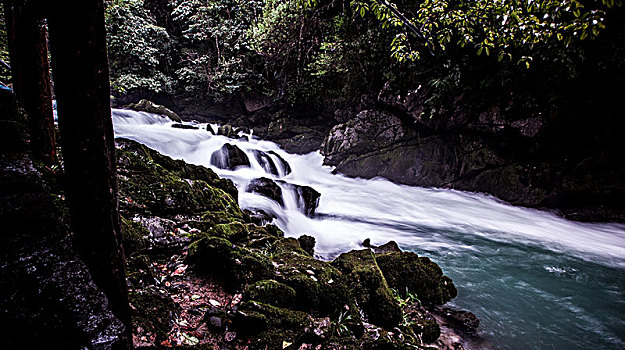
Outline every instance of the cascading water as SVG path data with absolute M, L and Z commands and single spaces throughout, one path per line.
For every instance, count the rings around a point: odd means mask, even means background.
M 173 123 L 166 118 L 132 111 L 114 110 L 113 115 L 116 136 L 133 139 L 176 159 L 210 167 L 221 176 L 232 179 L 240 190 L 239 201 L 243 208 L 260 209 L 276 217 L 275 222 L 288 236 L 311 235 L 317 238 L 316 253 L 328 260 L 343 251 L 361 247 L 361 242 L 368 237 L 374 245 L 394 240 L 404 249 L 431 256 L 454 281 L 460 292 L 453 305 L 473 311 L 481 320 L 480 331 L 499 349 L 625 349 L 625 226 L 617 224 L 592 224 L 571 222 L 544 212 L 507 205 L 487 196 L 448 190 L 430 189 L 397 185 L 382 179 L 362 180 L 332 174 L 332 169 L 322 165 L 323 157 L 317 153 L 302 155 L 288 154 L 273 143 L 250 137 L 248 141 L 216 136 L 205 130 L 205 124 L 194 130 L 171 128 Z M 211 166 L 211 155 L 227 143 L 236 146 L 249 158 L 249 165 L 230 170 Z M 282 204 L 256 193 L 244 192 L 252 180 L 264 177 L 273 180 L 281 188 Z M 310 186 L 321 194 L 316 214 L 309 218 L 302 209 L 302 192 L 295 185 Z M 274 173 L 267 159 L 271 160 L 276 168 Z M 259 150 L 268 157 L 257 158 Z

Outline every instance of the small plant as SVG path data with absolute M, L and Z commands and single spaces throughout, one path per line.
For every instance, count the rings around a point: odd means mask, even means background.
M 339 314 L 339 316 L 337 320 L 332 322 L 332 334 L 334 334 L 338 336 L 341 336 L 349 331 L 346 324 L 347 322 L 352 320 L 351 314 L 350 316 L 347 309 Z

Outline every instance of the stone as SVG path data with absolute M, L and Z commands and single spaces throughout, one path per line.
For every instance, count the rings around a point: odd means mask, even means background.
M 239 167 L 250 167 L 250 161 L 245 152 L 235 145 L 227 143 L 222 146 L 222 148 L 214 152 L 211 156 L 210 163 L 218 168 L 223 169 L 234 170 Z
M 155 104 L 151 101 L 145 99 L 141 99 L 138 103 L 128 105 L 123 108 L 131 109 L 137 111 L 141 111 L 149 113 L 162 115 L 166 116 L 172 120 L 179 123 L 183 120 L 174 112 L 164 106 Z
M 337 268 L 345 274 L 351 290 L 360 306 L 365 313 L 371 323 L 381 326 L 387 329 L 391 329 L 399 324 L 402 319 L 403 312 L 398 302 L 393 296 L 392 292 L 381 270 L 376 263 L 376 257 L 370 249 L 363 250 L 353 250 L 347 253 L 343 253 L 332 262 L 332 265 Z
M 426 257 L 420 257 L 416 254 L 411 252 L 391 252 L 377 255 L 376 258 L 378 266 L 386 278 L 389 286 L 395 289 L 404 297 L 406 296 L 406 291 L 414 295 L 420 300 L 423 305 L 442 305 L 456 297 L 457 291 L 452 281 L 449 277 L 445 276 L 439 266 Z
M 261 178 L 253 179 L 248 185 L 245 192 L 257 193 L 270 199 L 274 200 L 282 206 L 285 204 L 282 197 L 282 190 L 280 186 L 274 181 L 268 178 Z

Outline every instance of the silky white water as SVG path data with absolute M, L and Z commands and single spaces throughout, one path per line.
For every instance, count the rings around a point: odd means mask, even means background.
M 480 328 L 483 335 L 500 349 L 625 349 L 625 225 L 580 223 L 568 221 L 545 212 L 507 205 L 487 196 L 450 190 L 430 189 L 397 185 L 383 179 L 363 180 L 332 174 L 332 168 L 322 165 L 323 157 L 318 153 L 295 155 L 281 150 L 278 145 L 252 137 L 247 141 L 215 136 L 205 130 L 206 124 L 197 124 L 198 130 L 175 129 L 169 119 L 145 113 L 114 109 L 113 118 L 116 136 L 135 140 L 174 158 L 209 167 L 221 176 L 232 179 L 239 189 L 239 202 L 243 208 L 260 209 L 277 215 L 275 222 L 288 236 L 311 235 L 317 239 L 316 254 L 327 259 L 354 248 L 360 248 L 363 240 L 369 237 L 374 245 L 394 240 L 404 249 L 430 256 L 454 280 L 460 295 L 452 302 L 455 306 L 473 311 L 482 321 Z M 298 208 L 297 198 L 283 187 L 285 206 L 259 195 L 244 192 L 250 181 L 260 177 L 279 179 L 293 184 L 310 186 L 321 194 L 317 215 L 312 218 L 305 216 Z M 236 145 L 248 155 L 252 166 L 230 171 L 216 168 L 210 165 L 211 155 L 226 143 Z M 271 175 L 253 156 L 253 150 L 274 151 L 290 164 L 292 172 L 284 177 L 284 169 L 279 169 L 280 176 Z

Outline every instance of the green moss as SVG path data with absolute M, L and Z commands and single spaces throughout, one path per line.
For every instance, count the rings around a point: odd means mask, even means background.
M 188 262 L 196 267 L 197 270 L 211 272 L 219 274 L 223 276 L 229 288 L 236 289 L 253 282 L 272 278 L 274 274 L 273 266 L 269 259 L 265 256 L 252 251 L 246 248 L 236 246 L 226 239 L 215 237 L 205 237 L 189 245 Z
M 393 296 L 392 292 L 376 262 L 375 256 L 371 250 L 365 249 L 342 254 L 331 263 L 344 273 L 347 277 L 348 283 L 357 301 L 367 315 L 371 323 L 390 329 L 397 325 L 403 319 L 403 312 L 398 302 Z
M 442 271 L 438 265 L 426 257 L 419 257 L 415 254 L 411 252 L 392 252 L 377 256 L 377 261 L 379 266 L 387 280 L 388 284 L 405 297 L 406 290 L 418 297 L 421 302 L 425 305 L 441 305 L 449 301 L 457 295 L 457 291 L 453 283 L 449 277 L 443 275 Z
M 138 288 L 144 285 L 149 285 L 154 283 L 155 279 L 153 272 L 150 266 L 150 258 L 145 255 L 132 255 L 128 260 L 126 267 L 126 274 L 127 278 L 130 283 L 132 288 Z
M 294 252 L 294 253 L 308 255 L 301 247 L 299 241 L 296 239 L 291 237 L 289 238 L 285 238 L 280 240 L 275 243 L 274 248 L 274 253 L 277 254 L 289 253 Z
M 210 236 L 224 238 L 232 242 L 240 242 L 247 239 L 249 235 L 248 227 L 240 222 L 232 222 L 234 223 L 222 224 L 218 224 L 209 230 L 208 235 Z
M 270 250 L 272 250 L 268 248 L 275 246 L 276 242 L 284 237 L 284 233 L 276 226 L 271 224 L 263 226 L 259 226 L 252 224 L 246 224 L 249 232 L 248 240 L 245 245 L 249 247 Z
M 126 256 L 131 256 L 134 252 L 143 250 L 143 249 L 147 248 L 147 240 L 145 237 L 151 233 L 139 223 L 134 222 L 121 217 L 122 235 L 122 243 Z
M 164 216 L 179 214 L 194 215 L 202 214 L 203 218 L 213 224 L 241 221 L 246 221 L 246 216 L 240 209 L 235 200 L 237 193 L 230 181 L 219 179 L 210 169 L 189 165 L 181 161 L 175 161 L 133 141 L 125 140 L 117 140 L 118 148 L 118 184 L 120 200 L 120 208 L 125 212 Z
M 296 293 L 294 289 L 282 283 L 272 280 L 263 280 L 265 281 L 260 281 L 248 286 L 243 295 L 244 300 L 251 300 L 279 307 L 288 307 L 294 305 L 296 298 Z
M 353 302 L 349 288 L 345 281 L 342 273 L 328 263 L 314 259 L 306 254 L 295 252 L 284 252 L 275 256 L 274 260 L 277 264 L 276 280 L 293 288 L 296 292 L 296 308 L 322 316 L 336 315 L 347 305 L 353 309 L 357 309 Z
M 168 297 L 160 293 L 156 290 L 144 290 L 140 292 L 133 292 L 129 293 L 129 300 L 132 307 L 132 322 L 134 328 L 141 327 L 147 332 L 155 334 L 157 344 L 166 339 L 167 335 L 170 330 L 176 308 L 172 300 Z
M 291 310 L 253 301 L 243 303 L 240 307 L 240 316 L 236 323 L 237 329 L 244 334 L 251 336 L 251 341 L 254 349 L 263 349 L 266 347 L 272 349 L 283 349 L 283 342 L 289 342 L 295 344 L 306 334 L 306 330 L 311 328 L 313 322 L 311 317 L 306 313 L 299 311 Z

